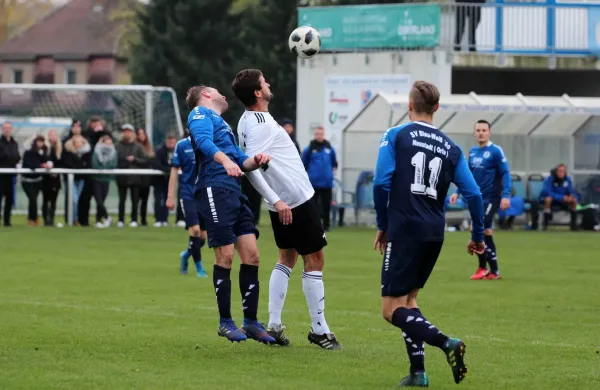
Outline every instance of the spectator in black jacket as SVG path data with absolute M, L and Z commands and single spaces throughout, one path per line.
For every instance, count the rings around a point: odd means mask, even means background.
M 2 134 L 0 137 L 0 168 L 15 168 L 21 157 L 20 156 L 17 142 L 12 138 L 13 128 L 12 123 L 7 121 L 2 124 Z M 0 207 L 2 204 L 2 200 L 4 200 L 3 220 L 4 226 L 9 227 L 11 226 L 11 216 L 14 199 L 13 192 L 13 179 L 16 175 L 8 174 L 0 174 Z
M 74 169 L 88 169 L 91 165 L 91 161 L 92 151 L 88 141 L 82 135 L 74 135 L 70 140 L 65 143 L 65 149 L 62 155 L 62 164 L 65 168 Z M 79 217 L 79 201 L 84 185 L 85 175 L 76 175 L 74 176 L 73 195 L 72 203 L 73 211 L 73 221 L 75 225 L 80 226 Z
M 37 173 L 23 174 L 21 178 L 22 187 L 28 199 L 28 226 L 39 226 L 38 215 L 38 197 L 43 188 L 43 178 L 41 174 Z M 23 158 L 23 163 L 21 167 L 34 170 L 47 167 L 48 155 L 48 148 L 45 144 L 45 138 L 41 135 L 37 135 L 33 141 L 29 150 L 25 151 Z
M 168 211 L 166 204 L 168 189 L 169 175 L 171 168 L 171 161 L 174 154 L 177 141 L 175 134 L 169 133 L 166 137 L 164 145 L 157 149 L 152 168 L 158 170 L 165 172 L 166 176 L 154 176 L 153 179 L 155 204 L 154 206 L 156 223 L 155 221 L 154 227 L 168 226 Z
M 58 174 L 46 174 L 43 179 L 43 195 L 42 214 L 45 226 L 54 226 L 54 222 L 56 207 L 57 197 L 61 187 L 61 181 Z M 49 147 L 48 152 L 48 157 L 47 168 L 60 167 L 60 162 L 62 155 L 62 144 L 55 129 L 48 132 L 47 138 Z

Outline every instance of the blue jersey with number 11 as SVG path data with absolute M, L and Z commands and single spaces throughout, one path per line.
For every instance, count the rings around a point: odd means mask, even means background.
M 443 241 L 445 226 L 444 201 L 452 182 L 456 183 L 468 203 L 473 220 L 473 240 L 477 242 L 483 241 L 483 208 L 481 194 L 461 150 L 453 141 L 432 125 L 424 122 L 413 122 L 387 130 L 381 140 L 374 180 L 374 197 L 377 216 L 378 229 L 386 231 L 388 240 L 433 241 Z

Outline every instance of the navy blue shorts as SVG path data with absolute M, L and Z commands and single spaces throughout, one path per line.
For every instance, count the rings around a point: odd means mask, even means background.
M 185 224 L 186 224 L 185 228 L 186 230 L 194 226 L 199 225 L 201 230 L 206 230 L 206 225 L 202 216 L 199 211 L 198 202 L 197 200 L 187 199 L 180 199 L 180 203 L 184 216 Z
M 195 195 L 197 200 L 200 213 L 205 220 L 208 237 L 208 246 L 211 248 L 224 246 L 237 243 L 237 237 L 249 234 L 255 234 L 258 239 L 259 233 L 254 224 L 254 217 L 248 203 L 248 198 L 238 191 L 233 191 L 225 188 L 217 187 L 209 187 L 199 190 Z
M 400 297 L 408 295 L 409 292 L 415 289 L 420 289 L 424 287 L 437 261 L 443 245 L 443 241 L 394 241 L 387 243 L 387 246 L 383 261 L 381 281 L 381 292 L 383 297 Z
M 493 225 L 494 217 L 497 212 L 499 208 L 500 203 L 500 199 L 485 200 L 485 198 L 483 202 L 484 210 L 484 229 L 492 229 Z

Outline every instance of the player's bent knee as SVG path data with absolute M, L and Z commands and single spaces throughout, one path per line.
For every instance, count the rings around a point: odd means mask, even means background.
M 485 229 L 484 231 L 484 235 L 487 236 L 492 236 L 493 234 L 493 229 Z
M 305 272 L 322 271 L 324 267 L 324 254 L 322 250 L 308 255 L 303 256 L 304 262 L 304 268 Z
M 208 239 L 207 238 L 207 231 L 203 230 L 201 230 L 200 233 L 200 238 L 204 240 Z
M 238 237 L 238 241 L 236 246 L 241 260 L 242 264 L 257 266 L 259 265 L 259 255 L 258 248 L 256 242 L 256 236 L 253 234 L 249 234 Z
M 552 200 L 554 200 L 550 197 L 546 197 L 544 200 L 545 205 L 549 206 L 550 205 L 552 204 Z
M 394 312 L 399 308 L 403 307 L 407 307 L 408 296 L 396 297 L 382 297 L 382 316 L 386 321 L 391 323 Z
M 215 262 L 218 266 L 229 269 L 232 267 L 233 258 L 234 254 L 234 244 L 224 246 L 215 248 Z
M 188 234 L 193 237 L 201 237 L 201 231 L 199 226 L 197 225 L 195 226 L 193 226 L 188 229 Z
M 294 249 L 280 249 L 279 252 L 279 258 L 278 263 L 286 266 L 289 268 L 293 269 L 297 261 L 298 255 L 297 251 Z

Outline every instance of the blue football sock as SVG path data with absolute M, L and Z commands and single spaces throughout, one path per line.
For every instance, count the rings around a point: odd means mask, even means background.
M 230 277 L 231 269 L 226 269 L 215 264 L 214 267 L 213 278 L 213 282 L 215 290 L 220 317 L 222 319 L 231 319 L 231 282 Z
M 258 266 L 249 265 L 241 263 L 239 275 L 239 284 L 242 297 L 242 302 L 244 317 L 245 321 L 257 321 L 257 315 L 259 296 Z
M 499 273 L 497 257 L 496 251 L 496 247 L 492 236 L 485 236 L 484 239 L 486 246 L 486 252 L 488 264 L 490 265 L 490 271 L 495 274 Z
M 392 317 L 392 324 L 404 331 L 410 339 L 421 339 L 430 345 L 443 349 L 448 338 L 433 325 L 429 323 L 423 315 L 413 310 L 402 307 L 395 310 Z
M 404 331 L 403 334 L 410 363 L 410 373 L 413 374 L 417 372 L 425 371 L 425 367 L 424 363 L 425 359 L 425 352 L 424 350 L 425 346 L 424 342 L 421 338 L 412 336 L 413 338 L 409 337 Z M 413 308 L 409 310 L 412 310 L 420 315 L 421 313 L 419 308 Z

